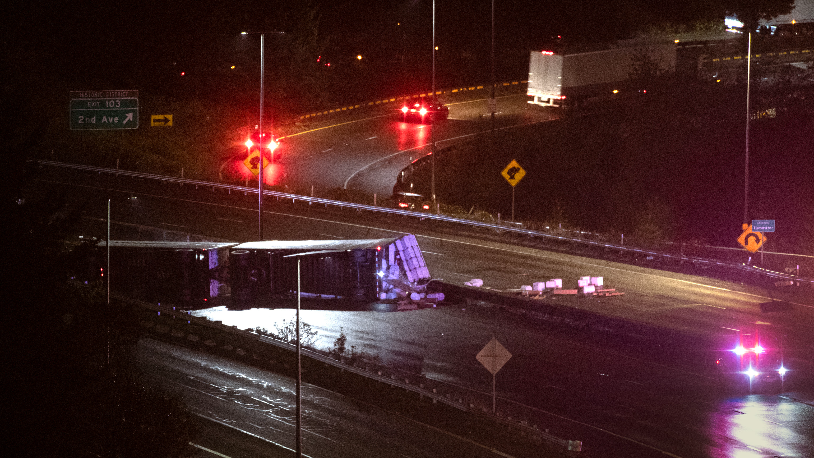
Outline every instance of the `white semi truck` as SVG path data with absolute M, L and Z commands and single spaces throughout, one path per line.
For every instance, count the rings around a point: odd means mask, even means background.
M 606 96 L 635 89 L 636 79 L 644 75 L 664 74 L 674 72 L 676 59 L 676 47 L 674 43 L 625 46 L 599 51 L 567 54 L 561 54 L 550 51 L 531 51 L 527 95 L 533 98 L 528 102 L 536 105 L 561 107 L 572 102 L 577 103 L 584 100 Z

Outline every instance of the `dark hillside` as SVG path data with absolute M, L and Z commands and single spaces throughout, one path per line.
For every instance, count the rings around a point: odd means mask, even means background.
M 622 104 L 590 109 L 556 122 L 496 133 L 493 143 L 487 136 L 449 152 L 450 161 L 439 154 L 439 195 L 448 202 L 502 214 L 507 220 L 511 212 L 511 188 L 499 173 L 514 158 L 528 172 L 515 189 L 515 219 L 565 224 L 589 230 L 672 240 L 695 240 L 732 247 L 740 230 L 743 214 L 745 139 L 745 90 L 702 86 L 672 91 Z M 750 127 L 750 219 L 776 219 L 773 250 L 802 251 L 814 228 L 814 107 L 814 93 L 799 91 L 784 99 L 754 97 L 753 111 L 772 109 L 776 117 L 753 120 Z

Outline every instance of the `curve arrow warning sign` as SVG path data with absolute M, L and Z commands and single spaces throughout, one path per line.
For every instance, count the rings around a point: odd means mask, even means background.
M 753 228 L 751 224 L 742 224 L 743 232 L 738 238 L 738 243 L 751 253 L 756 253 L 766 241 L 766 236 L 762 233 L 753 231 Z

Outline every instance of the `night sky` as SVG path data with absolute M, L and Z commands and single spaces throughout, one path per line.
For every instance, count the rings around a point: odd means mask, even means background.
M 326 55 L 340 65 L 359 54 L 382 64 L 397 59 L 416 59 L 430 54 L 432 35 L 432 2 L 428 0 L 408 0 L 400 2 L 354 1 L 269 2 L 256 0 L 199 2 L 191 0 L 122 2 L 71 1 L 27 2 L 14 0 L 4 6 L 3 42 L 5 58 L 39 78 L 53 77 L 71 86 L 100 87 L 130 87 L 140 78 L 160 79 L 186 66 L 197 71 L 213 72 L 216 65 L 240 58 L 244 51 L 235 36 L 241 31 L 281 31 L 298 35 L 296 13 L 309 6 L 317 10 L 319 20 L 316 34 Z M 604 3 L 591 0 L 562 0 L 546 2 L 495 1 L 496 45 L 499 51 L 537 49 L 558 34 L 575 39 L 600 41 L 628 35 L 639 25 L 662 18 L 684 21 L 712 13 L 701 11 L 702 0 L 660 3 L 658 12 L 643 0 Z M 436 40 L 441 58 L 453 59 L 462 55 L 488 55 L 491 42 L 491 1 L 439 0 L 436 4 Z
M 4 127 L 3 155 L 34 151 L 33 142 L 44 151 L 50 140 L 43 138 L 63 124 L 71 90 L 137 89 L 145 104 L 164 97 L 179 103 L 203 99 L 216 104 L 231 104 L 234 113 L 255 109 L 259 60 L 257 35 L 241 36 L 240 31 L 266 31 L 267 91 L 275 102 L 273 109 L 297 114 L 338 104 L 340 95 L 357 101 L 429 89 L 432 52 L 432 2 L 428 0 L 381 1 L 371 0 L 325 0 L 268 2 L 259 0 L 209 1 L 52 1 L 44 2 L 13 0 L 0 6 L 2 49 L 0 71 L 0 122 Z M 725 8 L 716 0 L 665 1 L 631 0 L 600 2 L 593 0 L 495 1 L 495 40 L 498 82 L 527 77 L 529 49 L 545 49 L 559 35 L 565 43 L 605 42 L 631 36 L 639 29 L 704 21 L 722 26 Z M 438 88 L 488 82 L 491 40 L 491 1 L 437 0 L 435 20 Z M 814 0 L 804 0 L 791 16 L 804 18 L 811 12 Z

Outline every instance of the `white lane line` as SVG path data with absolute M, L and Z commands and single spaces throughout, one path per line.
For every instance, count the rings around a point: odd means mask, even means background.
M 403 153 L 416 150 L 423 149 L 431 144 L 429 143 L 412 148 L 399 151 L 378 159 L 364 166 L 349 176 L 345 181 L 343 186 L 344 190 L 348 188 L 348 183 L 357 175 L 378 163 L 389 159 Z M 436 141 L 435 143 L 438 144 L 475 136 L 481 133 L 471 133 Z M 527 125 L 540 123 L 546 121 L 541 121 L 539 122 L 535 122 L 503 127 L 495 130 L 505 130 L 522 127 Z
M 699 287 L 734 293 L 762 300 L 773 298 L 757 294 L 733 290 L 687 280 L 672 278 L 652 273 L 638 272 L 623 268 L 584 262 L 580 261 L 581 265 L 606 269 L 670 280 Z M 415 236 L 442 242 L 448 242 L 511 253 L 523 254 L 545 259 L 562 260 L 554 256 L 545 255 L 540 252 L 535 253 L 526 248 L 516 247 L 512 249 L 490 246 L 481 244 L 425 235 L 416 233 Z M 263 211 L 267 214 L 290 217 L 367 229 L 374 229 L 395 234 L 403 234 L 403 231 L 393 230 L 359 224 L 333 221 L 326 219 L 275 212 Z M 201 204 L 202 203 L 213 206 L 234 209 L 235 207 L 229 205 L 163 196 L 146 194 L 147 196 L 171 200 Z M 814 309 L 814 305 L 788 301 L 791 304 L 807 308 Z M 238 208 L 247 211 L 256 211 L 256 209 Z M 101 218 L 88 218 L 103 221 Z M 97 188 L 93 186 L 84 186 L 91 188 Z
M 728 308 L 724 307 L 718 306 L 707 304 L 700 304 L 708 307 L 715 308 L 725 310 Z
M 232 458 L 227 455 L 220 453 L 216 451 L 194 443 L 189 441 L 189 445 L 191 445 L 197 448 L 222 458 Z
M 653 273 L 639 272 L 620 267 L 615 267 L 587 262 L 579 261 L 580 265 L 599 268 L 652 277 L 679 282 L 699 287 L 738 294 L 761 300 L 771 298 L 757 294 L 732 290 L 727 288 L 719 287 L 688 280 L 673 278 Z M 426 235 L 415 233 L 414 236 L 441 242 L 448 242 L 480 248 L 505 252 L 532 256 L 544 259 L 551 259 L 561 261 L 562 259 L 552 255 L 545 255 L 540 249 L 533 253 L 532 248 L 515 247 L 509 248 L 489 246 L 482 244 Z M 334 224 L 338 224 L 367 229 L 373 229 L 396 234 L 403 234 L 403 231 L 393 230 L 353 223 L 331 221 L 326 219 L 272 212 L 264 212 L 266 213 L 311 220 Z M 797 305 L 808 308 L 814 308 L 814 305 L 800 303 L 789 301 L 790 304 Z M 197 203 L 199 201 L 189 201 Z
M 273 441 L 266 438 L 250 432 L 216 419 L 207 416 L 199 413 L 192 413 L 195 415 L 213 422 L 217 423 L 221 425 L 238 431 L 242 433 L 279 447 L 291 452 L 297 452 L 295 450 Z M 304 454 L 302 455 L 311 458 L 309 455 Z

